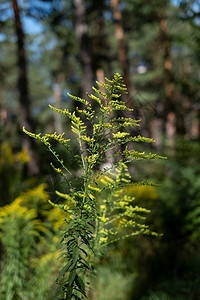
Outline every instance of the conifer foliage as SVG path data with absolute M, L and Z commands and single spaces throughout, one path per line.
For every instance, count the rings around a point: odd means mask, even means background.
M 66 223 L 66 230 L 62 233 L 61 248 L 61 255 L 65 260 L 65 265 L 56 281 L 59 286 L 57 292 L 56 299 L 83 299 L 87 296 L 90 285 L 90 276 L 95 270 L 94 258 L 101 253 L 101 248 L 119 239 L 138 234 L 154 234 L 144 222 L 144 214 L 150 211 L 132 204 L 134 199 L 125 194 L 123 188 L 131 184 L 131 178 L 126 164 L 135 160 L 164 158 L 155 154 L 140 152 L 133 149 L 134 142 L 142 142 L 153 143 L 152 139 L 139 136 L 131 136 L 129 129 L 133 126 L 139 126 L 139 120 L 132 120 L 131 115 L 133 109 L 128 108 L 124 101 L 120 100 L 122 93 L 128 93 L 122 78 L 117 72 L 111 80 L 105 78 L 106 83 L 97 82 L 99 88 L 93 87 L 95 94 L 87 94 L 90 101 L 70 95 L 73 100 L 81 103 L 81 107 L 72 112 L 67 109 L 63 110 L 50 106 L 54 110 L 70 119 L 72 132 L 76 135 L 79 148 L 79 155 L 78 159 L 82 173 L 78 179 L 79 184 L 75 184 L 73 172 L 66 167 L 63 160 L 53 148 L 55 141 L 63 145 L 68 152 L 71 139 L 65 139 L 64 134 L 34 134 L 23 129 L 30 136 L 41 141 L 53 155 L 60 166 L 58 167 L 51 163 L 53 170 L 65 178 L 68 189 L 68 193 L 55 192 L 63 200 L 61 204 L 50 203 L 63 211 L 63 218 Z M 131 234 L 123 234 L 123 227 L 132 227 Z M 107 167 L 101 168 L 108 161 Z

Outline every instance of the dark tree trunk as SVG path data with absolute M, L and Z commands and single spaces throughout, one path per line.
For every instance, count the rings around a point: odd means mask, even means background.
M 123 74 L 124 81 L 128 89 L 129 91 L 130 89 L 129 71 L 127 59 L 126 42 L 125 44 L 124 30 L 122 20 L 122 16 L 119 5 L 119 0 L 111 0 L 111 4 L 113 12 L 113 18 L 116 25 L 115 34 L 118 44 L 118 58 Z
M 162 146 L 162 138 L 164 123 L 163 117 L 164 105 L 160 100 L 162 99 L 158 98 L 156 102 L 155 107 L 153 111 L 152 117 L 150 117 L 150 121 L 148 125 L 149 133 L 150 136 L 154 138 L 155 142 L 155 144 L 154 144 L 157 148 L 161 148 Z M 155 71 L 159 68 L 159 45 L 160 37 L 161 36 L 157 35 L 154 40 L 153 43 L 153 67 Z M 154 82 L 155 88 L 155 89 L 159 89 L 161 85 L 161 79 L 159 75 L 158 77 L 156 77 Z
M 92 50 L 92 54 L 93 70 L 94 68 L 96 75 L 98 81 L 98 77 L 103 77 L 103 81 L 104 79 L 104 73 L 110 76 L 112 76 L 113 75 L 111 69 L 111 61 L 112 59 L 110 55 L 110 46 L 108 42 L 105 27 L 105 18 L 104 14 L 106 10 L 105 4 L 106 6 L 105 0 L 99 0 L 97 1 L 93 1 L 92 4 L 91 11 L 93 15 L 93 21 L 92 25 L 95 30 L 94 29 L 93 37 Z M 103 74 L 102 76 L 100 75 Z
M 93 78 L 92 61 L 90 51 L 89 43 L 87 34 L 86 13 L 86 8 L 85 1 L 83 0 L 74 0 L 75 13 L 76 19 L 76 32 L 80 45 L 80 60 L 82 68 L 82 83 L 81 81 L 82 89 L 82 95 L 85 99 L 85 96 L 86 92 L 91 93 L 92 93 Z
M 164 16 L 163 18 L 161 18 L 159 22 L 161 34 L 161 41 L 163 50 L 164 68 L 164 92 L 165 96 L 164 113 L 165 128 L 166 136 L 168 139 L 172 139 L 175 137 L 176 131 L 176 122 L 177 124 L 175 109 L 172 80 L 172 64 L 170 54 L 170 40 L 168 34 L 167 20 Z
M 34 131 L 33 123 L 30 112 L 30 102 L 28 90 L 27 71 L 27 66 L 25 50 L 24 43 L 24 34 L 23 30 L 20 16 L 20 12 L 17 0 L 12 0 L 12 4 L 15 18 L 15 27 L 17 39 L 18 53 L 18 60 L 19 74 L 18 85 L 19 91 L 20 113 L 19 119 L 20 121 L 20 131 L 24 125 L 27 130 Z M 39 171 L 37 153 L 35 149 L 35 144 L 33 140 L 28 135 L 23 134 L 23 145 L 27 150 L 30 157 L 30 161 L 28 163 L 28 172 L 29 176 L 36 175 Z
M 55 107 L 59 109 L 61 105 L 61 94 L 60 87 L 58 82 L 54 82 L 53 87 L 53 92 Z M 54 112 L 54 123 L 55 129 L 57 133 L 58 134 L 62 134 L 63 130 L 62 132 L 62 127 L 60 115 L 55 111 Z

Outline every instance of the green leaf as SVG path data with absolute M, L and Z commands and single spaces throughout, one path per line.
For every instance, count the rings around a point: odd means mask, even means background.
M 82 235 L 80 235 L 80 236 L 86 245 L 90 248 L 90 244 L 88 240 Z
M 83 261 L 80 262 L 82 266 L 83 264 L 84 268 L 89 269 L 87 270 L 92 270 L 92 268 L 91 268 L 86 260 L 85 259 L 83 263 Z
M 72 286 L 75 279 L 76 273 L 76 269 L 74 269 L 70 272 L 69 277 L 69 286 L 71 287 Z
M 66 300 L 71 300 L 72 299 L 71 296 L 72 298 L 72 294 L 73 288 L 72 287 L 68 287 L 66 292 L 67 294 L 67 296 Z
M 79 249 L 78 248 L 74 248 L 72 256 L 73 260 L 73 266 L 76 264 L 79 256 Z
M 71 220 L 67 227 L 66 231 L 68 231 L 76 222 L 76 220 L 72 220 L 72 222 Z
M 86 255 L 84 256 L 88 256 L 87 252 L 82 248 L 80 247 L 79 249 Z
M 76 274 L 75 281 L 78 287 L 85 296 L 86 296 L 85 291 L 85 285 L 82 279 L 80 278 L 82 277 L 80 277 L 77 275 Z
M 71 266 L 73 262 L 71 261 L 66 264 L 68 265 L 65 265 L 61 271 L 59 276 L 61 277 L 65 275 L 65 274 L 69 269 Z
M 61 284 L 57 289 L 55 294 L 55 298 L 53 299 L 55 299 L 61 294 L 63 287 Z

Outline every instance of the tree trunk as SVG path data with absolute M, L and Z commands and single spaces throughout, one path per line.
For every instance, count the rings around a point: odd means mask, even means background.
M 84 99 L 85 97 L 86 92 L 91 93 L 92 93 L 93 77 L 92 63 L 88 40 L 87 33 L 86 14 L 86 8 L 85 1 L 83 0 L 74 0 L 75 13 L 76 19 L 76 32 L 80 45 L 80 60 L 82 68 L 82 83 L 81 81 L 82 89 L 82 95 Z
M 27 130 L 34 131 L 33 121 L 31 117 L 30 110 L 30 102 L 28 90 L 27 71 L 27 66 L 25 50 L 24 43 L 24 34 L 23 30 L 20 16 L 20 12 L 17 0 L 12 0 L 12 4 L 15 18 L 15 27 L 17 39 L 18 53 L 18 61 L 19 73 L 18 86 L 19 92 L 20 114 L 20 131 L 22 131 L 23 125 Z M 33 140 L 27 135 L 23 134 L 23 145 L 26 149 L 30 158 L 28 165 L 28 175 L 31 176 L 39 173 L 37 153 L 35 149 L 35 144 Z
M 155 108 L 154 113 L 149 119 L 150 119 L 150 121 L 147 127 L 149 131 L 149 135 L 155 140 L 155 144 L 154 144 L 159 150 L 162 146 L 162 138 L 164 123 L 163 117 L 164 109 L 164 105 L 160 98 L 158 98 L 155 104 Z M 159 44 L 160 36 L 156 35 L 153 42 L 153 66 L 155 73 L 159 67 Z M 161 80 L 160 76 L 159 76 L 155 78 L 154 83 L 155 89 L 159 89 L 161 85 Z
M 58 82 L 54 82 L 53 87 L 53 92 L 55 107 L 59 109 L 60 109 L 61 103 L 61 94 L 60 87 Z M 60 115 L 55 111 L 54 112 L 54 123 L 55 129 L 57 134 L 62 134 L 63 130 L 62 132 L 62 127 Z
M 164 67 L 164 91 L 165 97 L 164 112 L 164 116 L 166 136 L 169 140 L 171 140 L 175 137 L 176 131 L 176 123 L 177 123 L 175 110 L 173 98 L 173 94 L 172 75 L 172 64 L 170 54 L 170 42 L 168 34 L 168 32 L 167 21 L 165 17 L 161 18 L 159 22 L 161 34 L 161 39 L 163 51 Z
M 106 4 L 104 0 L 100 0 L 96 1 L 93 1 L 90 10 L 93 16 L 92 25 L 94 29 L 93 35 L 92 48 L 92 52 L 93 70 L 95 70 L 97 81 L 100 74 L 99 72 L 104 73 L 108 75 L 112 75 L 111 66 L 111 62 L 112 58 L 110 56 L 110 46 L 108 42 L 106 33 L 105 24 L 105 17 L 104 15 L 106 11 Z M 104 79 L 104 74 L 103 75 L 103 81 Z
M 111 4 L 112 8 L 114 21 L 116 25 L 115 34 L 118 44 L 118 58 L 123 74 L 124 81 L 128 89 L 129 91 L 130 89 L 129 71 L 127 59 L 126 42 L 125 44 L 124 30 L 122 20 L 122 16 L 119 5 L 119 0 L 111 0 Z

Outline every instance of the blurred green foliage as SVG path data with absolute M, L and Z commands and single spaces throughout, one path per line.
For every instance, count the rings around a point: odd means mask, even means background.
M 54 276 L 62 264 L 62 260 L 58 262 L 56 259 L 58 256 L 59 229 L 60 231 L 63 223 L 60 211 L 51 207 L 48 203 L 49 195 L 45 190 L 47 184 L 41 184 L 20 193 L 18 197 L 9 204 L 5 205 L 0 208 L 0 227 L 1 259 L 0 265 L 1 269 L 0 287 L 0 298 L 5 300 L 38 299 L 42 300 L 51 298 L 51 291 L 53 287 L 50 288 L 54 281 Z M 21 160 L 24 163 L 28 159 L 26 154 L 22 150 L 18 155 L 14 157 L 9 146 L 5 144 L 4 149 L 5 150 L 3 159 L 4 171 L 14 165 L 15 161 Z M 13 173 L 13 180 L 18 180 L 18 172 Z M 14 184 L 10 181 L 10 185 Z M 12 197 L 11 193 L 8 197 Z
M 152 237 L 138 237 L 115 245 L 120 257 L 119 261 L 125 261 L 122 269 L 124 275 L 132 277 L 131 292 L 125 295 L 123 299 L 140 299 L 144 300 L 155 299 L 175 299 L 179 300 L 194 299 L 199 299 L 200 295 L 200 278 L 199 274 L 200 260 L 199 248 L 200 248 L 199 214 L 200 184 L 200 167 L 198 163 L 200 147 L 197 142 L 187 142 L 182 139 L 178 139 L 176 144 L 177 150 L 169 157 L 168 161 L 157 165 L 151 172 L 155 180 L 159 181 L 163 178 L 163 183 L 161 187 L 147 187 L 135 186 L 133 190 L 128 191 L 135 196 L 136 200 L 143 204 L 153 212 L 148 220 L 151 227 L 158 232 L 162 232 L 163 236 L 157 240 Z M 105 262 L 101 262 L 109 265 L 112 260 L 108 256 Z M 140 169 L 140 173 L 149 172 L 148 168 Z

